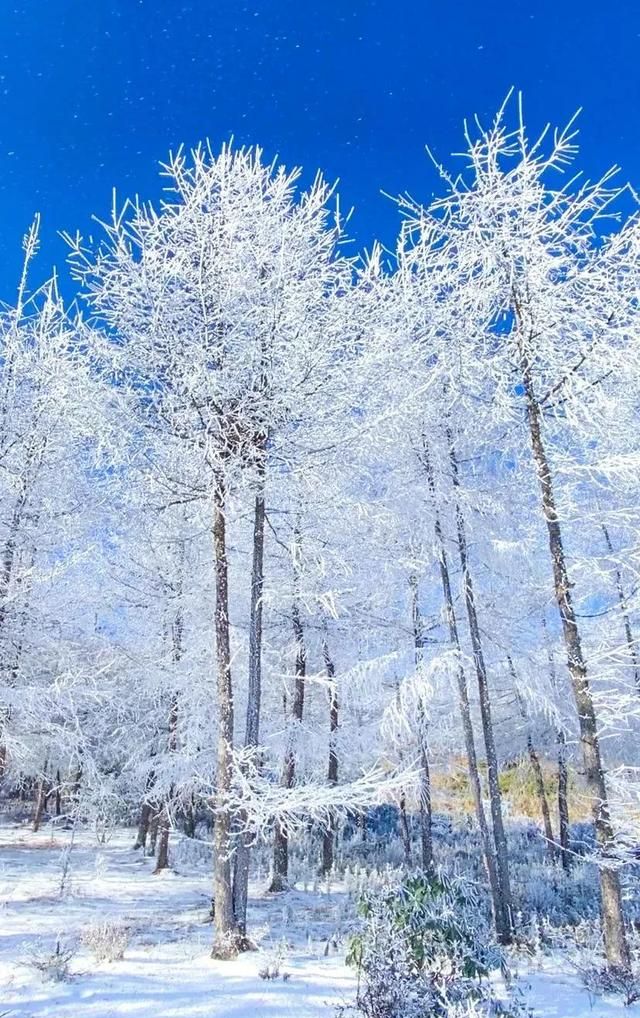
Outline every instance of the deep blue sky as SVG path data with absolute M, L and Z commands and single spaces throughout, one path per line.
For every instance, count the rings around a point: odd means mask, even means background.
M 122 195 L 158 196 L 157 165 L 171 147 L 209 137 L 215 146 L 233 134 L 239 143 L 258 143 L 287 162 L 340 178 L 344 206 L 356 205 L 351 231 L 361 246 L 376 236 L 392 244 L 398 214 L 380 190 L 396 193 L 404 189 L 426 199 L 433 191 L 434 179 L 423 151 L 426 141 L 443 157 L 460 147 L 461 120 L 474 112 L 487 116 L 495 110 L 512 84 L 523 90 L 531 127 L 549 120 L 564 121 L 581 105 L 582 161 L 590 175 L 617 161 L 635 184 L 640 184 L 640 0 L 326 0 L 30 0 L 0 2 L 0 299 L 12 298 L 18 273 L 21 237 L 35 211 L 43 213 L 43 244 L 38 274 L 64 261 L 64 247 L 55 234 L 62 229 L 88 231 L 91 214 L 107 215 L 114 184 Z

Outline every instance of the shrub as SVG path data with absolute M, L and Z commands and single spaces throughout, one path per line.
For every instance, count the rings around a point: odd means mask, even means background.
M 36 949 L 24 963 L 39 972 L 44 979 L 54 982 L 64 982 L 70 980 L 69 963 L 76 953 L 74 947 L 70 944 L 63 946 L 58 937 L 53 952 L 48 949 Z
M 130 938 L 130 930 L 120 922 L 106 920 L 87 927 L 83 932 L 81 939 L 83 944 L 93 955 L 97 962 L 114 962 L 122 959 Z
M 593 966 L 581 971 L 582 980 L 586 988 L 594 995 L 609 994 L 614 994 L 621 997 L 626 1007 L 640 1000 L 640 980 L 637 975 L 623 969 L 614 969 L 610 967 L 603 967 Z
M 379 891 L 366 893 L 359 903 L 360 927 L 351 939 L 347 961 L 358 969 L 358 993 L 350 1014 L 373 1018 L 458 1018 L 493 1014 L 514 1015 L 523 1012 L 515 999 L 504 1005 L 496 998 L 486 977 L 490 971 L 503 967 L 503 958 L 471 885 L 441 874 L 418 874 Z M 347 1015 L 350 1009 L 342 1009 L 342 1015 Z

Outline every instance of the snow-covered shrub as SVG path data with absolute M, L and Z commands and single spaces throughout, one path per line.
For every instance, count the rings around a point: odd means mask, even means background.
M 557 927 L 575 926 L 586 919 L 599 920 L 599 894 L 597 869 L 593 864 L 578 862 L 567 874 L 560 866 L 551 864 L 548 860 L 539 861 L 529 856 L 519 857 L 514 852 L 512 856 L 512 889 L 514 908 L 521 916 L 523 922 L 529 922 L 534 915 L 544 915 L 550 924 Z
M 69 963 L 76 953 L 75 947 L 71 944 L 62 945 L 58 937 L 53 951 L 47 948 L 33 950 L 24 963 L 39 972 L 43 979 L 54 982 L 64 982 L 70 979 Z
M 418 874 L 378 891 L 365 893 L 359 904 L 360 926 L 351 939 L 348 961 L 358 969 L 358 994 L 350 1014 L 373 1018 L 454 1018 L 519 1013 L 517 1002 L 501 1003 L 496 997 L 486 976 L 503 966 L 503 958 L 471 884 L 439 874 L 435 875 Z M 340 1012 L 347 1016 L 349 1008 Z
M 640 999 L 640 979 L 636 974 L 622 969 L 620 970 L 605 966 L 593 966 L 581 971 L 582 980 L 587 989 L 595 995 L 608 994 L 614 994 L 621 997 L 625 1005 L 629 1006 Z
M 261 979 L 270 980 L 275 980 L 282 977 L 286 982 L 291 975 L 285 969 L 286 962 L 290 952 L 290 945 L 285 937 L 281 937 L 264 955 L 264 963 L 259 970 L 258 974 Z
M 81 939 L 84 946 L 91 952 L 98 963 L 106 961 L 111 962 L 121 960 L 130 940 L 130 929 L 119 921 L 105 920 L 88 926 L 83 932 Z

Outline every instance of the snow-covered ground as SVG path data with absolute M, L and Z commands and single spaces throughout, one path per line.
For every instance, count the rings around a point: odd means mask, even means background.
M 104 845 L 97 844 L 92 832 L 77 833 L 70 853 L 70 831 L 45 829 L 34 835 L 27 827 L 1 827 L 0 838 L 0 1016 L 19 1018 L 118 1018 L 122 1015 L 161 1018 L 273 1018 L 290 1015 L 302 1018 L 332 1018 L 336 1005 L 348 1001 L 355 991 L 354 973 L 343 964 L 344 944 L 333 945 L 332 938 L 344 917 L 345 895 L 340 887 L 311 891 L 296 890 L 278 898 L 263 893 L 264 882 L 252 888 L 250 924 L 259 949 L 230 962 L 215 962 L 208 957 L 212 926 L 206 923 L 211 879 L 203 866 L 179 865 L 181 872 L 152 876 L 153 862 L 132 851 L 133 831 L 119 831 Z M 522 980 L 523 990 L 537 1018 L 638 1018 L 640 1006 L 625 1008 L 616 1000 L 593 1000 L 570 973 L 550 967 L 528 973 Z M 81 941 L 83 930 L 106 919 L 120 922 L 130 929 L 130 940 L 121 961 L 97 963 Z M 57 942 L 74 949 L 68 982 L 45 981 L 32 962 L 53 951 Z M 282 975 L 274 980 L 260 976 L 277 961 Z
M 26 829 L 0 830 L 0 1014 L 63 1018 L 152 1015 L 156 1018 L 203 1018 L 295 1015 L 306 1018 L 332 1014 L 332 1006 L 349 998 L 354 986 L 353 975 L 331 945 L 326 957 L 326 942 L 335 927 L 336 902 L 326 896 L 293 892 L 286 900 L 263 897 L 255 887 L 249 920 L 260 949 L 231 962 L 214 962 L 209 957 L 212 929 L 206 922 L 211 880 L 205 872 L 152 876 L 153 862 L 132 851 L 133 831 L 118 832 L 106 845 L 96 845 L 95 837 L 87 831 L 75 836 L 64 893 L 60 893 L 64 859 L 71 835 L 66 831 L 44 830 L 35 835 Z M 67 982 L 47 983 L 28 961 L 54 949 L 57 937 L 63 946 L 79 941 L 82 930 L 106 918 L 127 924 L 132 936 L 122 961 L 97 964 L 81 943 L 69 966 L 74 978 Z M 265 980 L 258 974 L 277 958 L 288 979 Z

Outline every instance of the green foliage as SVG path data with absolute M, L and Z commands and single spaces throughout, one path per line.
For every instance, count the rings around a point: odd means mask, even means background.
M 350 941 L 347 961 L 358 969 L 359 987 L 357 1002 L 347 1013 L 373 1018 L 455 1018 L 469 1016 L 522 1014 L 512 999 L 503 1007 L 494 996 L 491 985 L 485 978 L 491 971 L 502 967 L 503 960 L 481 903 L 472 884 L 439 872 L 416 874 L 378 891 L 365 894 L 357 905 L 361 925 Z
M 362 963 L 368 927 L 366 922 L 382 911 L 388 924 L 406 943 L 411 963 L 417 974 L 427 967 L 437 965 L 440 959 L 455 957 L 460 974 L 466 978 L 479 978 L 487 975 L 490 969 L 500 966 L 500 958 L 496 947 L 488 948 L 491 938 L 480 915 L 480 906 L 471 886 L 440 873 L 427 874 L 421 873 L 406 878 L 400 885 L 378 893 L 364 895 L 358 905 L 358 914 L 365 922 L 362 929 L 351 938 L 347 959 L 348 963 L 360 967 Z M 470 922 L 470 909 L 475 909 L 475 920 Z

